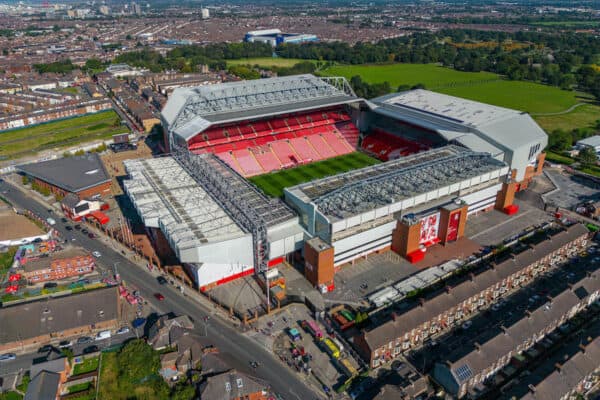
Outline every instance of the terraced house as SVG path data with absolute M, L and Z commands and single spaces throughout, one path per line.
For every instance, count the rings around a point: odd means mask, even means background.
M 421 345 L 423 341 L 452 327 L 492 304 L 508 293 L 532 280 L 541 273 L 553 267 L 565 259 L 578 253 L 587 243 L 588 231 L 581 223 L 570 226 L 541 242 L 505 261 L 469 278 L 453 288 L 447 287 L 445 291 L 434 297 L 427 300 L 421 300 L 420 304 L 400 315 L 393 315 L 392 319 L 370 330 L 361 331 L 354 339 L 354 343 L 359 353 L 373 369 L 410 349 Z
M 445 362 L 436 364 L 433 373 L 435 380 L 443 386 L 449 393 L 460 398 L 469 393 L 471 397 L 475 397 L 485 389 L 484 383 L 498 371 L 510 362 L 511 358 L 517 354 L 530 348 L 552 331 L 571 318 L 580 311 L 598 299 L 600 292 L 600 273 L 594 273 L 589 275 L 556 296 L 548 300 L 546 304 L 531 312 L 527 312 L 525 316 L 509 327 L 503 327 L 499 333 L 483 344 L 475 344 L 475 348 L 464 356 L 455 357 L 451 354 L 447 356 Z

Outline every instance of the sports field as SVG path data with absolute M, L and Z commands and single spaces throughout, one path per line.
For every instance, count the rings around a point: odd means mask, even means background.
M 51 122 L 24 128 L 0 132 L 0 159 L 12 159 L 27 156 L 44 150 L 59 149 L 90 141 L 109 138 L 114 134 L 128 132 L 127 127 L 120 124 L 120 117 L 112 110 Z
M 248 58 L 236 60 L 227 60 L 227 66 L 234 65 L 257 65 L 268 68 L 271 67 L 291 67 L 300 62 L 312 61 L 313 60 L 293 59 L 280 58 L 276 57 L 275 58 L 269 57 L 261 57 L 257 58 Z
M 432 64 L 405 64 L 395 63 L 397 64 L 333 66 L 322 71 L 322 74 L 332 76 L 343 76 L 349 79 L 353 76 L 360 75 L 365 82 L 374 83 L 389 82 L 393 90 L 402 85 L 414 85 L 420 83 L 424 84 L 427 89 L 434 90 L 456 85 L 473 85 L 493 80 L 498 80 L 499 76 L 493 73 L 483 72 L 473 73 L 457 71 L 453 69 L 443 67 Z
M 530 82 L 506 80 L 495 74 L 486 72 L 471 73 L 459 71 L 431 64 L 387 64 L 383 65 L 335 66 L 322 71 L 327 75 L 339 75 L 349 78 L 359 74 L 365 81 L 372 83 L 388 81 L 394 90 L 401 85 L 414 85 L 418 83 L 424 84 L 427 89 L 447 94 L 532 113 L 557 113 L 567 110 L 572 106 L 588 99 L 581 99 L 578 93 L 571 91 L 567 91 L 554 87 Z M 599 119 L 594 117 L 597 108 L 589 105 L 560 116 L 535 117 L 545 129 L 551 130 L 555 129 L 553 121 L 558 121 L 562 128 L 567 129 L 589 127 L 589 119 Z
M 357 152 L 293 168 L 272 173 L 249 178 L 249 180 L 262 190 L 265 194 L 275 197 L 279 197 L 283 195 L 283 188 L 290 187 L 305 182 L 310 181 L 327 176 L 360 168 L 380 163 L 380 161 L 363 153 Z

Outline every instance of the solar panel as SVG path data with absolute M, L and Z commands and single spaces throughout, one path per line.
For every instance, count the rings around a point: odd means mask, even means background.
M 471 371 L 470 367 L 466 364 L 459 366 L 455 371 L 456 375 L 461 382 L 462 382 L 468 379 L 473 376 L 472 369 Z

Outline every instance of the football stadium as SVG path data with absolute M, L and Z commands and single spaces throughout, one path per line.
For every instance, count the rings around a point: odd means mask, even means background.
M 336 269 L 374 251 L 392 250 L 415 264 L 425 257 L 427 248 L 457 241 L 463 236 L 469 216 L 495 208 L 510 215 L 519 211 L 513 200 L 516 192 L 525 189 L 534 175 L 541 173 L 547 137 L 528 114 L 423 90 L 396 93 L 370 100 L 358 98 L 344 78 L 322 78 L 309 74 L 175 89 L 161 113 L 167 155 L 152 159 L 127 161 L 124 187 L 156 246 L 169 246 L 203 291 L 245 275 L 263 273 L 270 267 L 291 259 L 302 262 L 306 278 L 322 291 L 331 290 Z M 281 184 L 282 197 L 269 197 L 260 184 Z M 288 172 L 300 178 L 293 183 L 274 178 Z

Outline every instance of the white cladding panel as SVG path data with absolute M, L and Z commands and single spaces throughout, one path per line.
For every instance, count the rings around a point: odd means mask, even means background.
M 253 269 L 252 265 L 234 264 L 205 263 L 194 268 L 196 273 L 198 286 L 201 287 L 217 282 L 220 280 L 235 276 Z
M 451 193 L 452 193 L 456 192 L 460 190 L 460 183 L 455 183 L 451 185 L 450 184 L 450 189 L 449 189 Z
M 391 241 L 391 236 L 392 232 L 395 227 L 397 222 L 394 220 L 390 222 L 345 238 L 332 243 L 336 255 L 350 250 L 356 248 L 380 238 L 389 236 Z
M 375 212 L 374 210 L 363 213 L 361 216 L 361 223 L 364 223 L 372 220 L 375 219 Z
M 450 187 L 449 186 L 445 186 L 441 188 L 438 191 L 440 197 L 448 195 L 450 191 Z
M 247 235 L 237 238 L 220 242 L 208 243 L 200 247 L 194 247 L 187 249 L 182 249 L 179 255 L 180 261 L 184 263 L 203 263 L 226 264 L 239 264 L 253 265 L 253 259 L 252 236 L 248 233 Z
M 333 233 L 344 230 L 346 228 L 347 222 L 346 220 L 342 220 L 332 223 L 332 231 Z
M 389 209 L 389 213 L 391 214 L 398 211 L 402 210 L 404 202 L 400 201 L 390 205 Z
M 390 208 L 388 206 L 384 206 L 375 210 L 375 218 L 379 218 L 387 216 L 390 212 Z
M 460 197 L 461 200 L 470 205 L 491 197 L 496 196 L 498 191 L 502 189 L 502 185 L 501 183 L 494 185 L 474 193 L 473 193 Z

